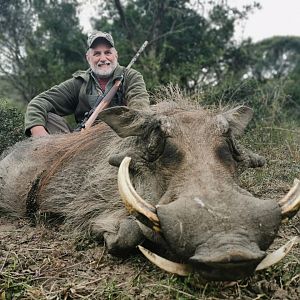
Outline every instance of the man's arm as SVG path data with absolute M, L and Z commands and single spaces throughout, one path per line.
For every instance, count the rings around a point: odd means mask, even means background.
M 142 75 L 137 71 L 133 69 L 130 69 L 126 72 L 125 77 L 125 100 L 130 108 L 141 109 L 139 110 L 149 109 L 150 107 L 149 95 L 146 89 L 146 86 Z
M 65 116 L 73 113 L 78 103 L 78 96 L 81 84 L 81 80 L 79 79 L 72 78 L 40 94 L 30 101 L 28 105 L 27 110 L 25 116 L 25 134 L 28 136 L 43 136 L 47 134 L 47 132 L 45 129 L 48 112 L 52 112 L 61 116 Z

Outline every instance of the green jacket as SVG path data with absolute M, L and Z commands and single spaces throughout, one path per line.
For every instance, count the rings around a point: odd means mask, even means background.
M 72 78 L 60 84 L 55 86 L 33 98 L 28 105 L 25 117 L 25 134 L 30 137 L 30 128 L 39 125 L 46 126 L 47 113 L 51 112 L 61 116 L 65 116 L 74 114 L 76 122 L 80 123 L 84 118 L 85 113 L 89 111 L 93 106 L 98 96 L 102 93 L 98 82 L 89 68 L 88 70 L 75 72 Z M 122 86 L 117 94 L 112 101 L 110 106 L 125 105 L 138 109 L 145 109 L 149 107 L 149 97 L 142 75 L 134 69 L 130 69 L 125 72 Z M 110 89 L 116 79 L 120 79 L 125 67 L 118 65 L 114 72 L 112 78 L 108 83 L 106 87 L 106 91 Z

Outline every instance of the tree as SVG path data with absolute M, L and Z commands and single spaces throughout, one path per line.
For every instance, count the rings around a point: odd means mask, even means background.
M 25 55 L 24 50 L 26 37 L 30 35 L 32 31 L 34 20 L 34 13 L 29 1 L 21 1 L 15 0 L 7 1 L 1 0 L 0 5 L 0 57 L 1 61 L 0 66 L 0 71 L 12 85 L 26 100 L 31 93 L 30 87 L 27 83 L 24 75 L 25 65 L 25 61 L 24 59 Z
M 254 58 L 253 60 L 248 62 L 249 68 L 250 73 L 251 71 L 252 76 L 261 81 L 264 81 L 271 78 L 280 79 L 286 78 L 291 75 L 295 72 L 300 68 L 300 38 L 298 37 L 282 36 L 284 37 L 275 37 L 269 38 L 257 43 L 250 46 L 250 50 Z
M 40 92 L 61 81 L 69 78 L 74 71 L 86 67 L 85 62 L 84 54 L 86 50 L 85 41 L 85 37 L 82 33 L 76 13 L 77 4 L 76 0 L 63 1 L 57 0 L 12 0 L 4 5 L 4 10 L 0 15 L 0 50 L 2 51 L 0 72 L 6 76 L 14 87 L 19 91 L 25 101 L 29 101 Z
M 298 109 L 300 106 L 300 90 L 299 86 L 300 74 L 300 38 L 295 36 L 277 36 L 266 39 L 254 44 L 250 43 L 240 47 L 240 51 L 245 53 L 246 60 L 239 72 L 239 81 L 243 81 L 243 78 L 253 79 L 262 85 L 271 81 L 276 82 L 280 85 L 283 85 L 285 93 L 289 96 L 289 100 L 286 105 L 294 108 L 296 103 Z
M 183 87 L 195 88 L 204 83 L 220 81 L 232 66 L 231 62 L 238 46 L 235 45 L 233 38 L 235 23 L 239 20 L 244 19 L 247 15 L 256 5 L 246 7 L 240 11 L 227 5 L 225 1 L 217 1 L 220 3 L 215 5 L 215 1 L 194 1 L 193 6 L 189 0 L 155 0 L 151 1 L 141 0 L 129 0 L 123 3 L 119 0 L 105 0 L 105 6 L 101 8 L 101 18 L 93 21 L 95 28 L 111 32 L 116 40 L 122 63 L 126 65 L 140 45 L 146 40 L 150 41 L 149 45 L 141 58 L 135 67 L 141 70 L 145 77 L 149 88 L 172 81 L 178 83 Z

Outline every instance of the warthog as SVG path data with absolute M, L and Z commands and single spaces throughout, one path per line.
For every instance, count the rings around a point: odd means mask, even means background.
M 168 271 L 183 275 L 195 270 L 206 278 L 213 280 L 230 280 L 242 278 L 257 270 L 269 265 L 269 260 L 283 256 L 287 247 L 276 252 L 266 259 L 266 251 L 276 236 L 282 219 L 295 214 L 299 209 L 299 188 L 297 183 L 289 194 L 280 201 L 258 199 L 238 186 L 236 180 L 237 166 L 256 167 L 264 164 L 263 158 L 240 147 L 235 138 L 241 135 L 252 116 L 252 109 L 242 106 L 218 113 L 194 107 L 181 107 L 171 102 L 161 102 L 148 112 L 133 110 L 126 107 L 115 107 L 103 111 L 100 116 L 103 121 L 85 132 L 31 139 L 17 144 L 0 163 L 0 214 L 35 219 L 40 215 L 53 220 L 61 220 L 67 228 L 80 234 L 87 234 L 96 239 L 104 239 L 111 254 L 126 254 L 147 239 L 164 255 L 176 262 L 171 262 L 141 247 L 142 252 L 152 261 Z

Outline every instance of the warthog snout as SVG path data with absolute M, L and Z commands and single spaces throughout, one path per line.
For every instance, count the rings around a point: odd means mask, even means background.
M 225 235 L 218 234 L 214 236 L 204 244 L 198 246 L 193 257 L 190 258 L 190 261 L 192 261 L 209 265 L 233 263 L 254 262 L 258 262 L 262 260 L 265 256 L 265 252 L 260 250 L 257 245 L 257 244 L 248 240 L 247 237 L 239 234 L 231 234 L 223 234 Z M 215 249 L 212 252 L 211 249 Z
M 257 244 L 248 240 L 246 236 L 239 234 L 229 234 L 221 235 L 220 234 L 214 236 L 204 244 L 198 246 L 193 256 L 188 260 L 197 270 L 208 278 L 215 280 L 220 280 L 225 278 L 228 280 L 235 280 L 251 274 L 255 269 L 258 264 L 266 255 L 266 253 L 258 248 Z

